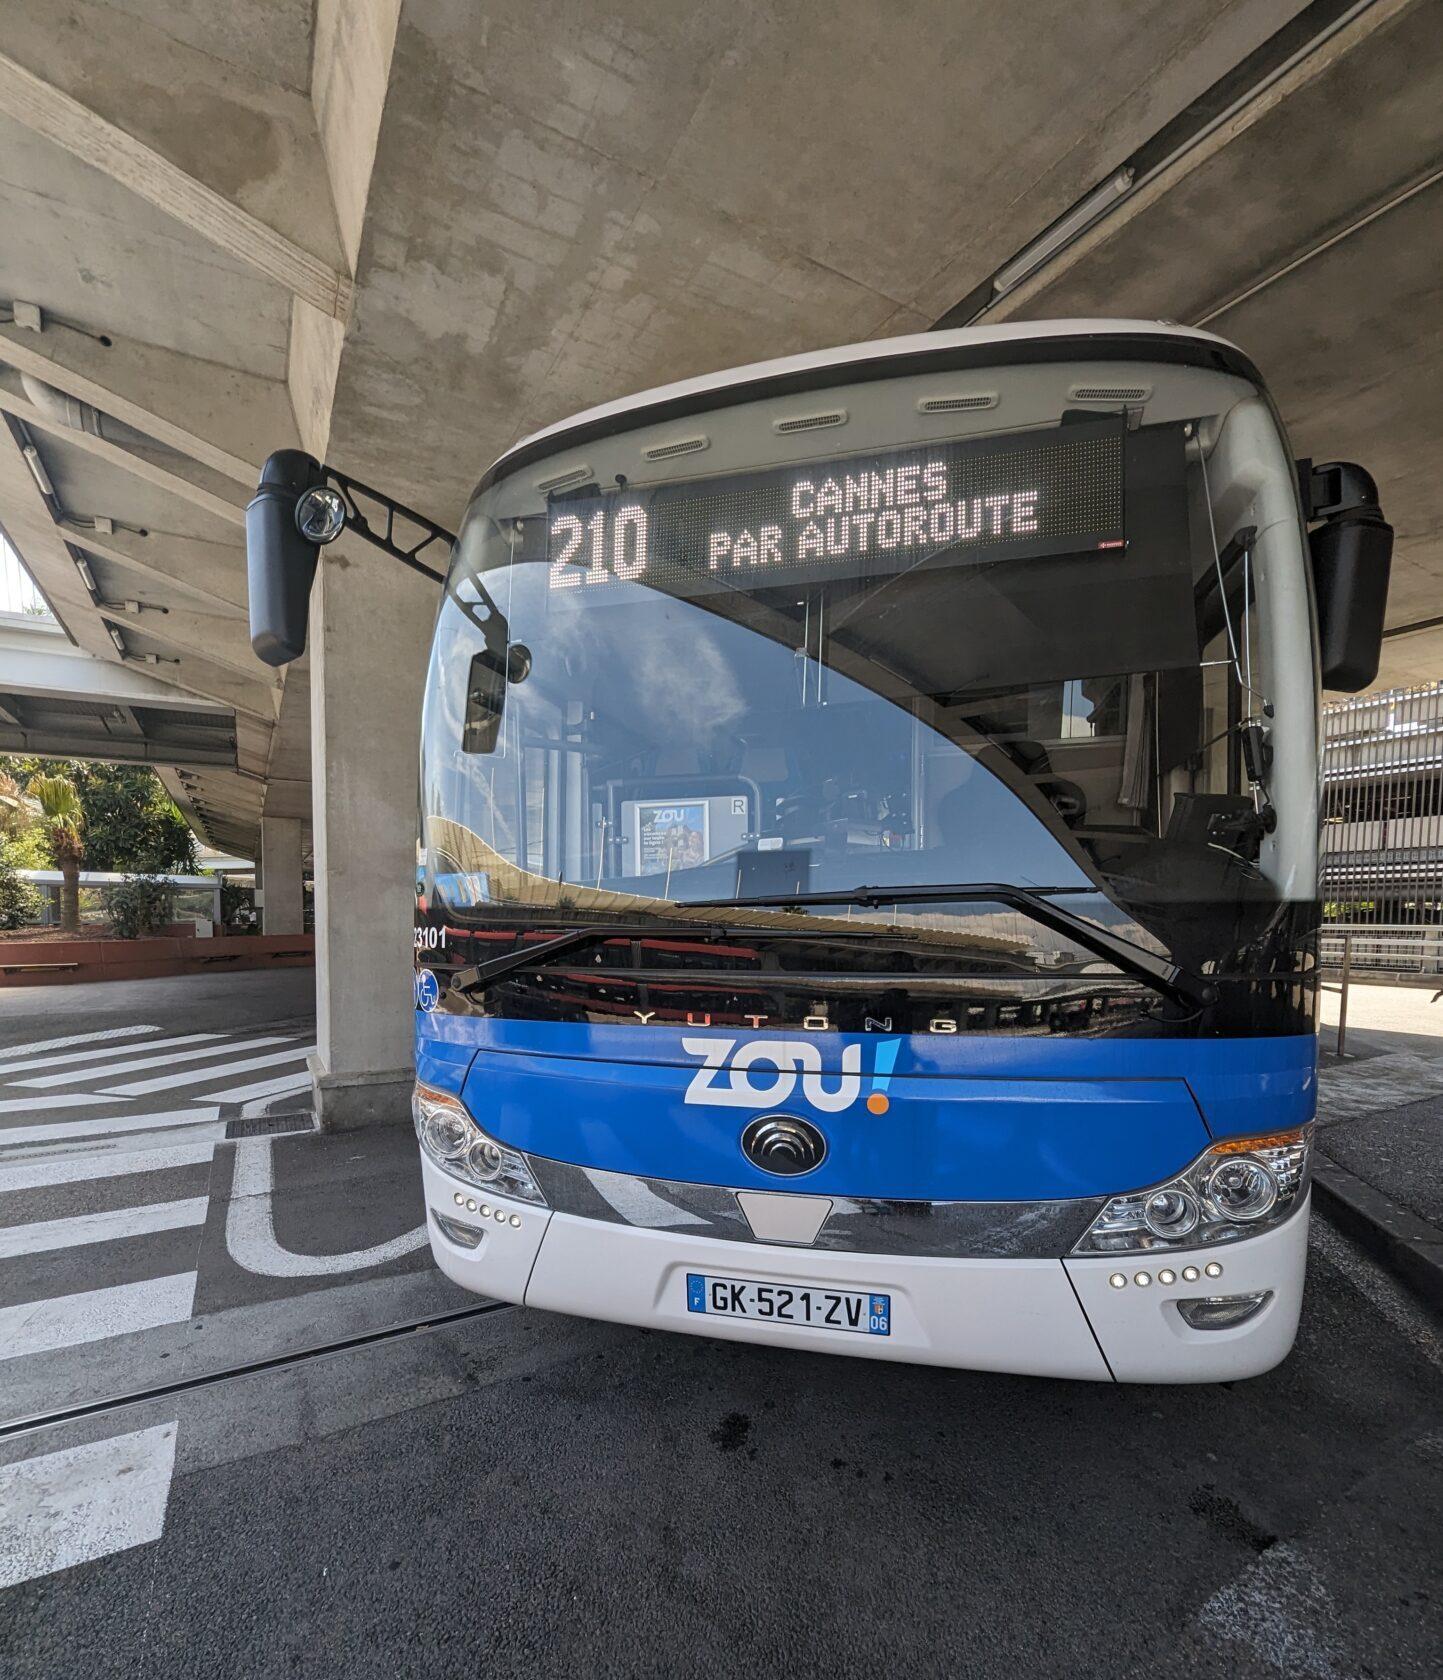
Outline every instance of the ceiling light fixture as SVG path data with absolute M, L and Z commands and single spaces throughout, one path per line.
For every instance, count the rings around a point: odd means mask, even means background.
M 1000 297 L 1011 290 L 1059 250 L 1078 236 L 1115 205 L 1132 187 L 1136 171 L 1130 166 L 1120 170 L 1061 217 L 1011 262 L 996 274 L 993 281 L 993 297 Z
M 36 446 L 32 443 L 24 446 L 22 453 L 33 478 L 42 495 L 48 499 L 53 499 L 55 495 L 54 487 Z

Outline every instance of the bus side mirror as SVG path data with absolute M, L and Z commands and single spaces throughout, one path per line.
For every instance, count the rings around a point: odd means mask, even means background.
M 1319 625 L 1321 680 L 1324 690 L 1357 694 L 1376 680 L 1380 659 L 1394 532 L 1382 516 L 1372 476 L 1353 463 L 1329 463 L 1316 468 L 1306 461 L 1301 465 L 1305 512 L 1310 521 L 1320 521 L 1309 534 Z
M 310 592 L 322 544 L 338 536 L 346 521 L 346 504 L 338 492 L 324 483 L 324 468 L 311 456 L 297 449 L 274 452 L 264 464 L 257 490 L 246 510 L 246 543 L 251 644 L 258 657 L 271 666 L 282 666 L 300 657 L 306 646 Z

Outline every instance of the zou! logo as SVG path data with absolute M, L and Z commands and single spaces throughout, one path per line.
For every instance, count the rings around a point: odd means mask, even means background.
M 773 1107 L 787 1102 L 799 1084 L 805 1101 L 824 1113 L 840 1113 L 852 1105 L 867 1089 L 866 1108 L 878 1116 L 889 1110 L 888 1089 L 902 1040 L 895 1038 L 878 1040 L 873 1047 L 873 1067 L 869 1076 L 863 1072 L 863 1045 L 859 1043 L 842 1047 L 840 1072 L 823 1073 L 820 1047 L 807 1041 L 751 1039 L 739 1045 L 735 1039 L 691 1037 L 681 1039 L 683 1051 L 704 1061 L 691 1080 L 684 1101 L 689 1104 L 750 1108 Z

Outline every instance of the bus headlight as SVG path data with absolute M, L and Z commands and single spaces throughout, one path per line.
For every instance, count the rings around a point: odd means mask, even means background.
M 1165 1241 L 1176 1241 L 1191 1234 L 1199 1222 L 1200 1210 L 1196 1199 L 1185 1190 L 1170 1187 L 1155 1192 L 1146 1199 L 1143 1208 L 1143 1220 L 1149 1230 L 1158 1238 Z
M 1205 1191 L 1208 1203 L 1220 1217 L 1236 1221 L 1250 1222 L 1265 1217 L 1277 1200 L 1277 1183 L 1269 1168 L 1261 1161 L 1251 1156 L 1241 1155 L 1225 1159 L 1213 1167 L 1207 1178 Z
M 1144 1190 L 1110 1198 L 1072 1252 L 1115 1253 L 1199 1246 L 1239 1239 L 1283 1221 L 1306 1192 L 1312 1128 L 1303 1127 L 1256 1137 L 1223 1140 L 1209 1148 L 1176 1178 Z
M 513 1197 L 545 1206 L 545 1199 L 525 1155 L 498 1142 L 482 1131 L 458 1098 L 418 1082 L 413 1091 L 412 1108 L 417 1137 L 424 1152 L 445 1172 L 463 1181 L 487 1188 L 493 1195 Z

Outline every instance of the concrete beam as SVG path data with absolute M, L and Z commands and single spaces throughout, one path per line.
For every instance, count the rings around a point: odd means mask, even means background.
M 276 687 L 241 675 L 226 665 L 219 664 L 199 650 L 175 649 L 152 635 L 148 627 L 132 620 L 117 626 L 126 646 L 126 656 L 158 681 L 191 695 L 208 697 L 273 729 L 274 725 Z M 147 655 L 154 655 L 159 662 L 148 660 Z
M 15 728 L 0 721 L 0 753 L 53 758 L 76 758 L 112 763 L 146 765 L 154 768 L 202 764 L 224 767 L 234 765 L 234 749 L 220 746 L 206 748 L 175 743 L 159 743 L 122 737 L 69 733 L 42 725 Z
M 172 686 L 135 667 L 95 657 L 70 643 L 60 628 L 32 619 L 24 628 L 17 626 L 14 615 L 6 615 L 0 626 L 0 664 L 5 692 L 62 699 L 77 699 L 118 706 L 132 704 L 197 711 L 226 712 L 226 705 L 195 696 L 178 694 Z
M 145 537 L 119 531 L 103 537 L 68 524 L 61 528 L 67 540 L 87 554 L 162 586 L 168 600 L 175 589 L 191 600 L 197 613 L 207 608 L 221 615 L 244 618 L 247 612 L 243 550 L 237 547 L 208 543 L 195 538 L 174 538 L 153 533 Z M 225 562 L 217 561 L 214 550 L 226 554 Z
M 244 506 L 224 499 L 181 475 L 160 466 L 143 456 L 102 437 L 67 426 L 0 385 L 0 409 L 22 421 L 33 431 L 42 431 L 81 451 L 122 469 L 168 493 L 174 495 L 231 524 L 244 527 Z
M 250 489 L 254 487 L 263 456 L 272 449 L 292 446 L 297 440 L 286 386 L 212 361 L 105 333 L 110 342 L 102 345 L 95 336 L 47 321 L 42 335 L 0 323 L 0 362 L 35 377 Z
M 39 32 L 22 5 L 7 10 L 6 46 L 32 62 L 0 53 L 0 111 L 152 204 L 223 251 L 328 315 L 344 321 L 350 309 L 351 282 L 333 259 L 318 256 L 194 172 L 206 166 L 194 157 L 192 170 L 175 163 L 166 150 L 195 149 L 196 135 L 219 150 L 228 138 L 217 112 L 242 113 L 231 92 L 237 72 L 104 5 L 73 5 L 70 29 L 56 28 L 52 8 L 45 7 L 49 33 Z M 153 145 L 120 122 L 136 126 L 159 113 L 162 119 Z M 109 117 L 66 90 L 65 82 L 84 89 L 89 100 L 108 95 Z M 206 98 L 204 110 L 188 111 L 179 91 L 188 87 Z M 295 152 L 294 122 L 271 122 L 271 136 L 289 139 Z M 276 97 L 288 103 L 283 116 L 294 120 L 293 96 L 274 89 L 269 115 L 276 118 Z M 314 147 L 301 163 L 314 169 L 318 162 L 318 138 L 312 128 L 307 136 Z M 137 54 L 136 29 L 148 36 L 149 58 Z M 216 160 L 206 173 L 235 177 L 224 160 Z M 321 241 L 335 249 L 333 213 Z M 190 83 L 166 79 L 167 70 L 194 78 Z M 107 61 L 99 55 L 108 40 L 112 50 Z M 139 63 L 145 67 L 141 77 L 126 68 Z M 303 196 L 314 197 L 313 182 Z
M 270 669 L 259 661 L 251 648 L 248 627 L 241 620 L 195 614 L 176 607 L 157 608 L 142 605 L 131 611 L 125 601 L 105 600 L 96 605 L 101 617 L 125 633 L 132 630 L 166 646 L 230 670 L 251 681 L 270 679 Z
M 309 823 L 311 812 L 311 788 L 309 780 L 298 780 L 267 776 L 262 811 L 267 817 L 294 818 Z

